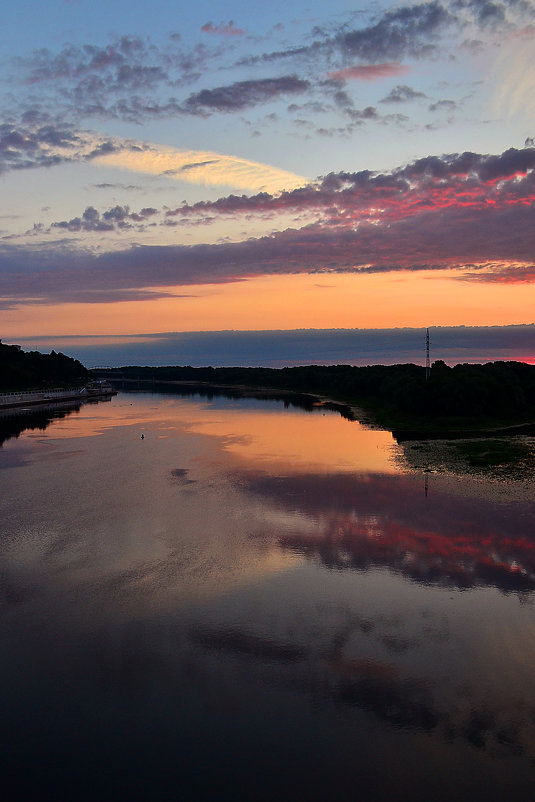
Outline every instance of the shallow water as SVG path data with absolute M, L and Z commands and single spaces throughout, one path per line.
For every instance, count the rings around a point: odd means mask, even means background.
M 167 395 L 123 394 L 106 403 L 89 404 L 5 439 L 0 452 L 2 715 L 2 770 L 13 799 L 214 799 L 407 799 L 531 799 L 535 775 L 535 506 L 532 476 L 508 479 L 416 465 L 387 432 L 373 431 L 325 410 L 304 411 L 265 401 L 184 399 Z

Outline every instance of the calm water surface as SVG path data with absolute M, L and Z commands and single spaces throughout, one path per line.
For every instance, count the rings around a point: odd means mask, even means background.
M 535 783 L 535 483 L 530 475 L 508 479 L 416 465 L 387 432 L 370 430 L 332 412 L 295 410 L 274 402 L 121 394 L 108 403 L 86 405 L 61 417 L 42 416 L 18 434 L 4 425 L 0 460 L 2 777 L 10 799 L 114 799 L 441 800 L 532 800 Z

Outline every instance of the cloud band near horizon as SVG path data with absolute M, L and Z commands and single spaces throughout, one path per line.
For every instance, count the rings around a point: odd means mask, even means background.
M 243 241 L 191 245 L 136 245 L 122 250 L 94 253 L 85 248 L 75 248 L 73 239 L 16 245 L 5 241 L 0 250 L 0 296 L 5 307 L 19 303 L 106 302 L 165 296 L 182 286 L 229 283 L 259 276 L 339 272 L 380 273 L 392 271 L 457 270 L 461 279 L 474 281 L 535 282 L 535 147 L 522 150 L 511 149 L 496 157 L 469 153 L 421 159 L 385 175 L 365 172 L 331 174 L 311 185 L 277 194 L 264 192 L 252 197 L 232 196 L 168 211 L 169 216 L 291 212 L 308 215 L 308 221 L 299 228 L 288 228 Z M 103 232 L 120 224 L 118 207 L 99 216 L 95 209 L 86 210 L 80 221 L 91 215 L 100 225 L 93 229 Z M 137 216 L 143 225 L 147 217 L 156 218 L 156 209 L 143 209 L 144 214 L 129 215 L 131 224 Z M 77 230 L 69 222 L 55 224 L 71 232 Z M 164 159 L 158 169 L 169 163 Z
M 405 361 L 423 364 L 425 357 L 425 331 L 421 328 L 392 328 L 388 329 L 314 329 L 259 331 L 204 331 L 149 333 L 126 336 L 52 336 L 17 338 L 17 342 L 25 349 L 65 351 L 89 366 L 99 364 L 116 365 L 137 364 L 164 365 L 178 364 L 224 366 L 233 365 L 278 367 L 301 364 L 394 364 Z M 449 364 L 501 360 L 533 361 L 535 357 L 535 324 L 507 326 L 471 326 L 431 327 L 431 359 L 442 359 Z

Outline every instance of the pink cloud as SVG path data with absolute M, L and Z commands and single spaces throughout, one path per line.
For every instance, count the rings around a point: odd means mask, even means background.
M 195 223 L 207 217 L 287 213 L 308 214 L 308 225 L 284 229 L 256 239 L 213 244 L 132 247 L 123 251 L 98 254 L 67 250 L 57 244 L 24 246 L 0 253 L 0 294 L 6 302 L 35 299 L 36 279 L 40 288 L 40 301 L 118 300 L 132 298 L 132 294 L 181 285 L 227 283 L 265 274 L 405 271 L 457 269 L 464 280 L 510 283 L 532 283 L 535 279 L 533 256 L 535 249 L 535 148 L 511 149 L 499 155 L 483 155 L 470 152 L 423 158 L 385 174 L 368 171 L 333 173 L 308 186 L 275 195 L 265 192 L 252 196 L 231 196 L 166 210 L 166 220 L 172 224 L 186 218 Z M 82 219 L 95 222 L 121 218 L 123 207 L 116 207 L 99 217 L 95 209 L 87 210 Z M 144 216 L 152 217 L 153 209 L 145 209 Z
M 208 22 L 201 27 L 201 31 L 214 35 L 235 36 L 239 36 L 244 35 L 245 31 L 242 29 L 235 27 L 233 21 L 229 21 L 227 24 L 213 25 L 213 22 Z
M 374 81 L 384 78 L 405 74 L 411 71 L 412 67 L 396 62 L 386 62 L 388 63 L 361 65 L 350 67 L 327 73 L 327 79 L 337 81 L 344 81 L 350 79 L 370 81 Z
M 368 172 L 331 174 L 307 186 L 274 195 L 264 192 L 251 196 L 232 195 L 212 201 L 203 201 L 165 211 L 167 217 L 200 217 L 217 214 L 228 216 L 240 214 L 308 213 L 321 219 L 331 227 L 354 227 L 356 223 L 372 220 L 384 224 L 426 214 L 458 209 L 461 213 L 493 211 L 499 213 L 514 209 L 531 209 L 535 203 L 535 147 L 521 150 L 511 149 L 498 156 L 469 153 L 423 158 L 389 173 L 374 173 Z

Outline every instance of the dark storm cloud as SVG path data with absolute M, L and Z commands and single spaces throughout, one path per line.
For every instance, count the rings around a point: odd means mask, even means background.
M 270 78 L 237 82 L 226 86 L 221 86 L 210 90 L 206 89 L 192 95 L 187 100 L 184 105 L 184 110 L 194 114 L 201 114 L 212 111 L 225 111 L 230 112 L 239 110 L 272 100 L 287 94 L 300 94 L 306 91 L 310 86 L 309 82 L 300 79 L 295 75 L 288 75 L 278 78 Z

